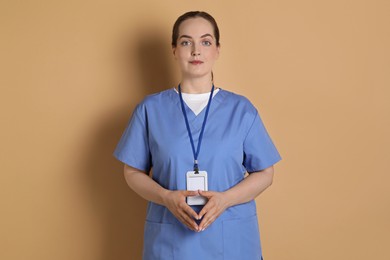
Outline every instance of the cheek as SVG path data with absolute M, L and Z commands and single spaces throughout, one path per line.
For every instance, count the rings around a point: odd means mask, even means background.
M 184 59 L 186 59 L 188 57 L 188 53 L 185 50 L 181 49 L 177 49 L 176 51 L 175 58 L 179 60 Z
M 218 57 L 218 53 L 214 51 L 210 52 L 208 54 L 208 59 L 211 60 L 216 60 Z
M 209 57 L 212 58 L 217 58 L 218 56 L 218 49 L 214 48 L 216 49 L 212 48 L 214 49 L 209 49 L 207 52 Z

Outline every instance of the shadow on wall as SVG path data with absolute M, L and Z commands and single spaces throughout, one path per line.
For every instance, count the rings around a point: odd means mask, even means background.
M 135 48 L 125 50 L 126 64 L 139 68 L 139 71 L 129 71 L 128 77 L 137 77 L 141 85 L 128 87 L 128 91 L 130 114 L 128 109 L 110 114 L 105 118 L 99 120 L 99 125 L 94 128 L 94 135 L 91 139 L 91 145 L 87 148 L 86 171 L 85 181 L 90 191 L 92 205 L 97 220 L 101 228 L 101 244 L 99 256 L 101 260 L 142 259 L 143 237 L 143 230 L 146 213 L 147 202 L 130 189 L 127 185 L 123 176 L 123 164 L 115 159 L 112 154 L 129 120 L 135 105 L 140 101 L 137 97 L 164 90 L 173 85 L 172 75 L 168 61 L 172 56 L 161 46 L 166 46 L 166 38 L 160 37 L 150 30 L 150 35 L 144 31 L 142 35 L 136 35 L 137 43 L 132 42 Z M 130 41 L 134 41 L 133 37 Z

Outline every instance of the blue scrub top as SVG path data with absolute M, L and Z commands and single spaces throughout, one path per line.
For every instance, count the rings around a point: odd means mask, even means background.
M 277 163 L 281 158 L 268 134 L 256 109 L 245 97 L 222 89 L 213 97 L 204 133 L 201 149 L 198 157 L 199 169 L 208 172 L 208 190 L 221 192 L 227 190 L 242 181 L 246 172 L 250 173 L 262 170 Z M 145 226 L 143 260 L 170 260 L 174 259 L 185 260 L 220 260 L 259 260 L 262 256 L 255 201 L 230 207 L 204 231 L 198 233 L 190 230 L 178 221 L 166 207 L 149 201 Z M 147 97 L 137 106 L 129 123 L 114 153 L 115 157 L 124 163 L 147 173 L 153 168 L 152 178 L 164 188 L 172 190 L 186 190 L 186 172 L 193 170 L 193 154 L 181 107 L 178 93 L 173 88 Z M 197 144 L 206 109 L 196 116 L 186 104 L 185 106 L 195 145 Z M 193 207 L 198 213 L 201 207 Z

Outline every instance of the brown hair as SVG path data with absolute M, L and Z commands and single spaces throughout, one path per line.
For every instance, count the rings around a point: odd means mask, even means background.
M 216 45 L 219 46 L 220 44 L 219 40 L 220 38 L 219 29 L 217 24 L 214 18 L 209 14 L 205 12 L 201 11 L 192 11 L 185 13 L 179 17 L 178 18 L 175 23 L 173 27 L 172 36 L 172 47 L 176 47 L 177 45 L 177 40 L 179 36 L 179 27 L 181 23 L 188 19 L 193 18 L 201 17 L 210 22 L 214 30 L 214 34 L 216 42 Z

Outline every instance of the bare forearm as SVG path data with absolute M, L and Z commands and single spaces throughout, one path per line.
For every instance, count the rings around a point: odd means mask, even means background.
M 147 200 L 162 205 L 164 205 L 163 199 L 168 191 L 162 187 L 145 173 L 139 170 L 129 166 L 125 165 L 124 168 L 124 175 L 127 183 L 129 187 L 142 197 Z
M 248 176 L 242 181 L 238 184 L 230 189 L 224 192 L 229 202 L 229 207 L 232 206 L 248 202 L 255 198 L 272 184 L 273 176 L 274 171 L 272 166 L 261 171 L 252 173 Z

